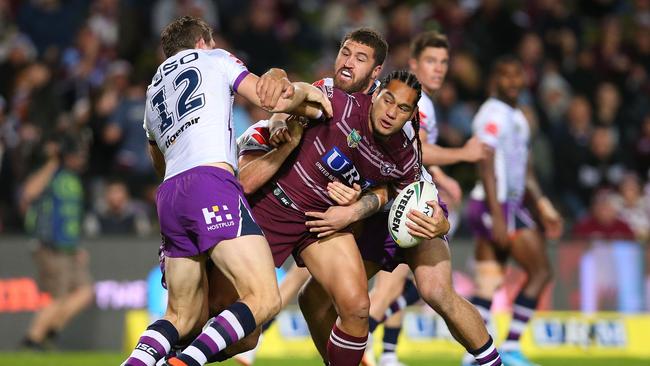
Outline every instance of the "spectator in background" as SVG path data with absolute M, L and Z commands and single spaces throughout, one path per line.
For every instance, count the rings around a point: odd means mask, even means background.
M 578 179 L 578 167 L 587 160 L 589 152 L 589 145 L 593 128 L 591 118 L 591 108 L 588 100 L 582 96 L 576 96 L 571 101 L 566 116 L 566 122 L 558 126 L 557 137 L 552 140 L 555 153 L 554 157 L 556 189 L 565 207 L 570 213 L 572 217 L 581 217 L 585 212 L 587 207 L 580 195 L 580 185 Z
M 638 136 L 634 144 L 634 165 L 639 175 L 645 179 L 650 179 L 650 112 L 645 115 L 643 119 Z
M 625 121 L 622 120 L 620 111 L 621 101 L 621 96 L 619 91 L 613 83 L 609 82 L 602 82 L 597 87 L 595 95 L 595 111 L 594 115 L 596 123 L 603 126 L 611 128 L 615 135 L 615 139 L 620 142 L 622 137 L 621 131 L 624 125 Z
M 590 201 L 597 189 L 605 187 L 614 188 L 620 183 L 626 170 L 623 160 L 622 154 L 617 143 L 614 132 L 611 128 L 602 126 L 596 126 L 593 131 L 590 142 L 589 149 L 586 159 L 577 165 L 578 190 L 578 194 L 585 207 Z
M 248 20 L 245 26 L 232 36 L 232 43 L 237 45 L 237 49 L 242 52 L 235 52 L 238 57 L 241 57 L 251 72 L 257 74 L 261 74 L 272 67 L 286 67 L 288 61 L 287 56 L 287 49 L 280 39 L 276 25 L 279 20 L 278 15 L 277 2 L 269 0 L 252 0 L 249 5 Z
M 618 216 L 614 195 L 608 191 L 599 191 L 594 197 L 590 215 L 581 220 L 574 228 L 573 235 L 576 239 L 585 240 L 590 246 L 581 259 L 580 266 L 581 311 L 586 312 L 593 312 L 608 309 L 611 305 L 617 310 L 625 312 L 637 312 L 643 310 L 643 258 L 640 246 L 634 240 L 634 234 L 631 228 L 622 220 Z M 616 300 L 609 296 L 612 292 L 616 293 Z
M 131 198 L 126 183 L 116 180 L 108 183 L 105 188 L 103 198 L 94 210 L 86 216 L 84 226 L 86 234 L 90 236 L 107 235 L 131 235 L 146 236 L 152 233 L 152 226 L 145 209 Z
M 128 86 L 115 108 L 114 112 L 109 118 L 103 132 L 103 139 L 106 144 L 116 146 L 116 151 L 113 163 L 113 172 L 124 176 L 134 191 L 138 195 L 142 194 L 146 186 L 157 183 L 158 179 L 155 174 L 148 153 L 147 139 L 142 124 L 144 113 L 146 88 L 144 82 L 140 81 L 132 72 Z
M 72 139 L 68 138 L 58 143 L 46 144 L 49 160 L 28 178 L 23 188 L 21 203 L 23 210 L 28 210 L 26 217 L 26 226 L 38 244 L 34 254 L 41 289 L 51 295 L 52 301 L 36 313 L 23 341 L 23 346 L 32 349 L 44 349 L 46 342 L 54 340 L 56 336 L 72 318 L 91 303 L 93 296 L 92 283 L 88 266 L 88 253 L 79 246 L 81 223 L 83 212 L 83 189 L 79 176 L 85 165 L 86 151 Z
M 218 28 L 218 10 L 214 1 L 208 0 L 157 0 L 153 6 L 151 13 L 152 19 L 152 34 L 157 38 L 165 26 L 177 18 L 187 15 L 199 17 L 205 20 L 207 24 L 214 28 Z
M 647 243 L 650 239 L 650 208 L 647 203 L 643 198 L 643 188 L 637 175 L 633 173 L 627 173 L 623 178 L 619 186 L 619 191 L 615 201 L 617 211 L 620 219 L 628 225 L 634 233 L 636 240 L 641 243 Z
M 559 72 L 554 63 L 547 63 L 540 78 L 539 88 L 537 94 L 541 113 L 543 118 L 542 125 L 543 130 L 550 134 L 553 138 L 558 138 L 562 130 L 567 126 L 563 126 L 564 118 L 572 103 L 572 94 L 570 85 Z M 590 111 L 586 112 L 582 111 L 583 115 L 580 118 L 586 118 L 586 114 L 590 116 Z M 579 103 L 589 103 L 581 100 Z

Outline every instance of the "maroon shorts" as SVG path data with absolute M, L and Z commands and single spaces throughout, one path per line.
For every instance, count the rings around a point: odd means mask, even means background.
M 310 232 L 305 223 L 308 219 L 304 213 L 294 208 L 283 205 L 267 186 L 257 194 L 252 197 L 250 202 L 254 219 L 262 230 L 270 246 L 273 255 L 275 266 L 280 267 L 290 255 L 293 255 L 297 265 L 304 268 L 304 264 L 300 258 L 300 254 L 305 248 L 318 240 L 317 234 Z

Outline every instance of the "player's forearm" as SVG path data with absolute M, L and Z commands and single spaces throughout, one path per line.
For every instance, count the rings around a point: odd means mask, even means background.
M 463 161 L 462 156 L 462 148 L 444 148 L 434 144 L 423 143 L 422 146 L 423 161 L 423 165 L 427 166 L 434 165 L 441 166 L 454 164 Z
M 283 163 L 296 146 L 286 143 L 254 160 L 242 166 L 239 171 L 239 179 L 245 194 L 249 195 L 255 192 L 267 183 L 279 170 Z
M 306 83 L 298 82 L 293 83 L 294 89 L 294 94 L 289 98 L 281 98 L 278 102 L 276 106 L 271 112 L 276 113 L 289 113 L 293 114 L 297 107 L 303 103 L 307 97 L 307 86 L 312 86 Z
M 353 210 L 354 222 L 367 218 L 378 212 L 388 202 L 388 190 L 384 187 L 377 187 L 363 194 L 359 200 L 350 206 Z

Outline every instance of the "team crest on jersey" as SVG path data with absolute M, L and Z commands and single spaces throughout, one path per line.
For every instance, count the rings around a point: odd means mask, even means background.
M 382 161 L 380 165 L 380 171 L 382 174 L 383 175 L 387 176 L 391 174 L 394 170 L 396 167 L 396 165 L 392 163 L 384 162 Z
M 347 136 L 347 143 L 350 148 L 357 148 L 362 139 L 361 135 L 360 134 L 356 129 L 352 129 L 352 130 Z

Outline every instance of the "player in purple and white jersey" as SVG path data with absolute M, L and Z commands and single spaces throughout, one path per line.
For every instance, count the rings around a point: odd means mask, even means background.
M 328 113 L 331 106 L 319 90 L 306 83 L 290 83 L 286 79 L 265 85 L 267 91 L 261 98 L 257 92 L 258 77 L 249 73 L 239 60 L 224 50 L 216 49 L 210 27 L 199 18 L 181 17 L 167 26 L 161 36 L 161 45 L 167 58 L 158 69 L 147 91 L 144 125 L 150 144 L 150 151 L 156 172 L 165 178 L 157 193 L 157 205 L 163 241 L 168 292 L 168 304 L 165 316 L 148 327 L 124 365 L 137 366 L 152 366 L 178 342 L 198 336 L 182 354 L 167 361 L 172 366 L 202 366 L 208 358 L 241 339 L 275 314 L 280 307 L 277 287 L 267 243 L 252 217 L 241 188 L 233 174 L 237 166 L 234 137 L 230 123 L 234 93 L 238 93 L 256 105 L 274 111 L 295 111 L 302 104 L 305 111 L 315 111 L 302 102 L 319 105 Z M 207 317 L 207 301 L 205 265 L 208 258 L 228 277 L 240 295 L 240 299 L 216 316 L 210 326 L 199 332 Z
M 513 57 L 503 57 L 496 62 L 492 72 L 496 88 L 496 94 L 482 105 L 473 121 L 474 134 L 491 147 L 491 153 L 479 165 L 480 180 L 472 192 L 468 208 L 468 217 L 476 239 L 476 273 L 477 291 L 472 301 L 488 322 L 493 294 L 502 283 L 505 263 L 508 257 L 512 257 L 527 274 L 526 281 L 514 302 L 513 317 L 507 339 L 502 345 L 504 363 L 511 365 L 532 365 L 519 350 L 519 338 L 533 314 L 539 297 L 551 278 L 551 269 L 545 248 L 545 242 L 528 212 L 522 205 L 525 196 L 537 206 L 547 237 L 556 238 L 562 234 L 562 219 L 551 203 L 543 194 L 534 176 L 529 156 L 529 126 L 523 113 L 518 107 L 519 95 L 524 86 L 524 72 L 520 61 Z

